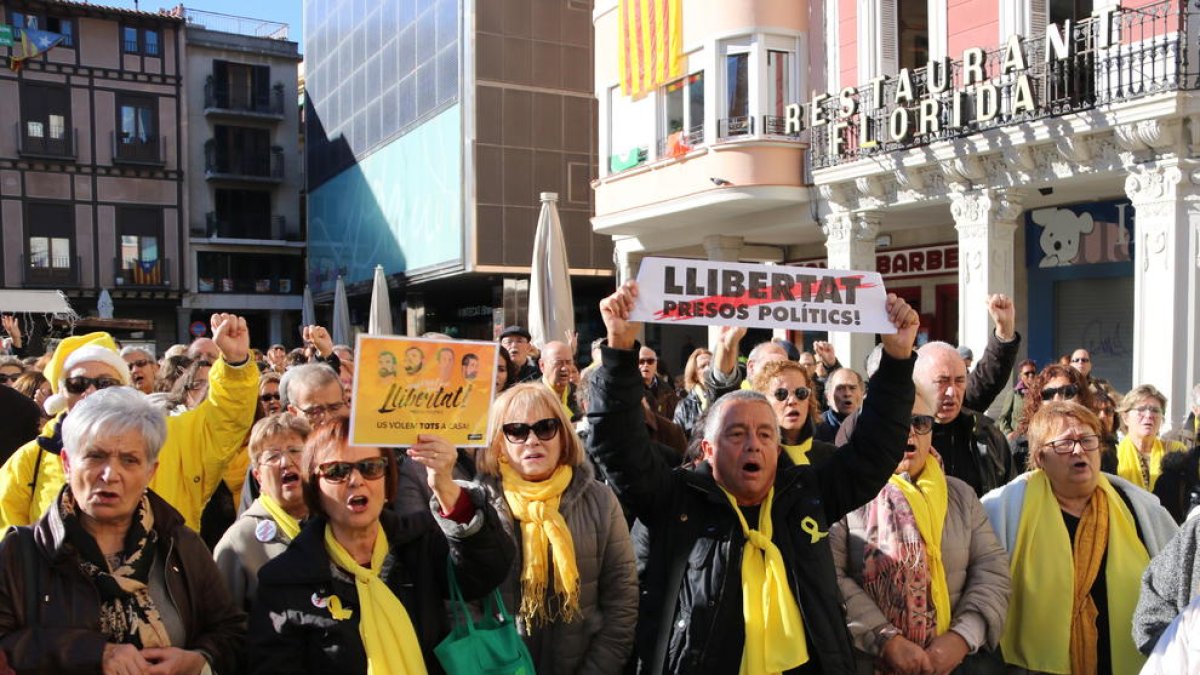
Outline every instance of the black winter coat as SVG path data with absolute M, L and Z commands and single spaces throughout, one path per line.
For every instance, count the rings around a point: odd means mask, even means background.
M 366 656 L 359 632 L 359 604 L 353 579 L 341 572 L 336 578 L 324 542 L 325 519 L 312 517 L 286 551 L 260 569 L 258 596 L 250 617 L 250 673 L 366 674 Z M 474 487 L 470 493 L 477 515 L 467 525 L 436 521 L 429 511 L 400 515 L 385 508 L 380 520 L 391 549 L 383 566 L 386 583 L 404 606 L 417 634 L 429 674 L 443 672 L 432 650 L 449 632 L 450 625 L 444 600 L 449 597 L 446 557 L 454 559 L 456 577 L 465 598 L 474 599 L 484 596 L 504 581 L 516 552 L 482 490 Z M 347 621 L 332 620 L 328 608 L 316 607 L 314 599 L 337 594 L 344 607 L 355 610 Z
M 669 468 L 650 448 L 639 401 L 643 391 L 636 367 L 637 350 L 602 349 L 602 365 L 595 377 L 596 394 L 588 415 L 593 429 L 589 442 L 591 455 L 603 466 L 620 499 L 639 517 L 647 538 L 638 562 L 642 590 L 635 650 L 641 673 L 737 674 L 744 641 L 740 569 L 743 538 L 738 520 L 705 463 L 693 470 Z M 788 568 L 792 591 L 802 611 L 811 659 L 795 673 L 853 673 L 855 664 L 846 630 L 831 551 L 825 539 L 829 524 L 871 500 L 887 481 L 904 454 L 915 391 L 911 378 L 915 358 L 902 362 L 886 357 L 870 384 L 872 393 L 865 404 L 859 431 L 829 459 L 814 466 L 786 467 L 781 464 L 776 476 L 773 512 L 774 538 Z
M 932 445 L 942 457 L 946 475 L 953 476 L 969 484 L 980 497 L 990 491 L 1007 483 L 1019 473 L 1015 468 L 1010 446 L 1003 434 L 992 420 L 983 414 L 963 408 L 958 416 L 947 424 L 935 423 L 932 434 Z

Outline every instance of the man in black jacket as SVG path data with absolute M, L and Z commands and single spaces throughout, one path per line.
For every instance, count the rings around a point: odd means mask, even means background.
M 12 387 L 0 386 L 0 411 L 4 411 L 4 421 L 0 426 L 0 462 L 4 462 L 20 447 L 37 436 L 39 432 L 40 412 L 36 403 Z
M 828 525 L 876 496 L 904 454 L 914 397 L 912 348 L 918 324 L 917 315 L 904 301 L 889 295 L 887 309 L 898 333 L 882 336 L 886 355 L 871 385 L 872 396 L 863 409 L 859 432 L 829 460 L 816 466 L 779 468 L 778 422 L 765 398 L 754 392 L 734 392 L 712 404 L 701 444 L 704 461 L 694 469 L 671 469 L 652 451 L 642 418 L 642 382 L 636 368 L 638 325 L 627 320 L 637 294 L 635 282 L 628 282 L 600 304 L 610 343 L 603 351 L 588 417 L 592 428 L 589 449 L 621 499 L 647 529 L 646 555 L 639 562 L 643 583 L 636 647 L 641 673 L 738 673 L 746 644 L 762 640 L 747 640 L 747 624 L 743 613 L 741 563 L 747 540 L 731 499 L 749 523 L 759 523 L 759 507 L 770 497 L 773 532 L 769 542 L 781 555 L 791 597 L 803 617 L 803 637 L 794 634 L 792 642 L 803 640 L 808 657 L 786 667 L 788 673 L 843 673 L 855 670 L 842 612 L 831 552 L 826 539 Z

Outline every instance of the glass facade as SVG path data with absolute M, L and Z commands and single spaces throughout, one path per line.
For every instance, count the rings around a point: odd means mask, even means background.
M 309 190 L 314 189 L 365 156 L 456 103 L 460 96 L 460 0 L 309 0 L 305 2 L 306 132 Z

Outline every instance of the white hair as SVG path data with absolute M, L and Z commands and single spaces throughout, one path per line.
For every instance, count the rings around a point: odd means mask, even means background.
M 735 390 L 725 394 L 716 400 L 706 413 L 703 438 L 710 443 L 715 444 L 721 431 L 723 419 L 726 409 L 732 404 L 742 402 L 751 402 L 765 404 L 770 410 L 770 403 L 762 393 L 752 390 Z
M 131 345 L 123 347 L 118 354 L 123 358 L 131 354 L 144 354 L 152 360 L 156 360 L 156 355 L 148 347 L 137 345 Z
M 341 385 L 338 373 L 325 363 L 308 363 L 288 369 L 280 379 L 279 392 L 282 406 L 287 408 L 293 397 L 292 393 L 298 387 L 313 390 L 335 383 Z
M 111 387 L 94 393 L 78 403 L 66 417 L 62 425 L 63 447 L 73 461 L 81 461 L 83 452 L 96 440 L 132 431 L 138 434 L 144 441 L 147 460 L 151 464 L 157 461 L 158 455 L 166 439 L 167 431 L 166 421 L 162 412 L 141 393 L 129 387 Z

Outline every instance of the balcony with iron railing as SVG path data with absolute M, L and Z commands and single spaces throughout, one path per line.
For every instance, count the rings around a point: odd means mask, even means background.
M 1005 49 L 986 52 L 983 65 L 986 82 L 965 86 L 967 74 L 962 60 L 951 61 L 947 75 L 935 70 L 935 84 L 946 83 L 945 92 L 930 94 L 927 67 L 910 72 L 913 103 L 896 104 L 898 80 L 890 77 L 879 88 L 877 102 L 870 87 L 864 87 L 857 93 L 857 115 L 840 132 L 836 149 L 826 126 L 803 133 L 811 144 L 812 169 L 822 169 L 865 158 L 1023 123 L 1115 106 L 1158 94 L 1200 89 L 1200 5 L 1180 0 L 1165 0 L 1139 7 L 1124 7 L 1074 23 L 1064 38 L 1069 47 L 1069 56 L 1046 55 L 1047 42 L 1041 35 L 1021 39 L 1026 69 L 1002 74 Z M 981 88 L 994 87 L 995 115 L 976 116 Z M 823 102 L 821 118 L 840 121 L 838 96 L 832 96 Z M 1013 104 L 1027 84 L 1033 100 L 1033 109 L 1012 114 Z M 959 97 L 960 120 L 955 121 L 955 97 Z
M 130 259 L 123 259 L 119 257 L 114 259 L 114 284 L 119 287 L 126 288 L 162 288 L 171 286 L 170 271 L 170 261 L 165 259 L 150 260 Z
M 78 156 L 78 135 L 76 130 L 70 129 L 62 129 L 58 131 L 57 138 L 52 136 L 53 130 L 42 126 L 42 135 L 30 134 L 30 128 L 28 124 L 17 123 L 14 128 L 18 153 L 21 157 L 69 160 L 75 160 Z
M 284 177 L 284 152 L 281 146 L 273 146 L 267 154 L 234 154 L 222 149 L 213 139 L 205 142 L 205 180 L 237 181 L 267 183 L 281 183 Z
M 205 84 L 204 91 L 204 114 L 209 117 L 238 117 L 269 120 L 281 120 L 285 118 L 284 97 L 284 88 L 282 83 L 278 83 L 268 91 L 255 94 L 248 94 L 228 85 L 220 87 L 210 74 Z
M 267 241 L 276 240 L 294 241 L 298 239 L 298 233 L 287 230 L 287 218 L 283 215 L 258 216 L 239 214 L 223 214 L 215 211 L 211 211 L 206 214 L 204 237 L 211 238 L 261 240 Z
M 704 145 L 704 125 L 702 123 L 686 130 L 680 129 L 671 132 L 664 138 L 658 140 L 657 150 L 659 158 L 675 158 L 683 156 L 695 149 Z
M 81 258 L 77 256 L 71 256 L 41 257 L 33 258 L 27 255 L 20 255 L 20 261 L 23 286 L 33 288 L 65 288 L 80 287 Z
M 755 120 L 753 116 L 748 115 L 725 118 L 718 120 L 718 140 L 723 141 L 754 136 Z
M 296 280 L 290 277 L 271 276 L 258 276 L 248 273 L 246 275 L 221 277 L 198 276 L 197 292 L 203 293 L 256 294 L 292 294 L 297 292 L 299 286 Z
M 161 166 L 165 164 L 165 149 L 167 145 L 167 140 L 165 136 L 147 139 L 129 138 L 118 138 L 117 133 L 113 131 L 110 135 L 113 162 L 119 164 Z

